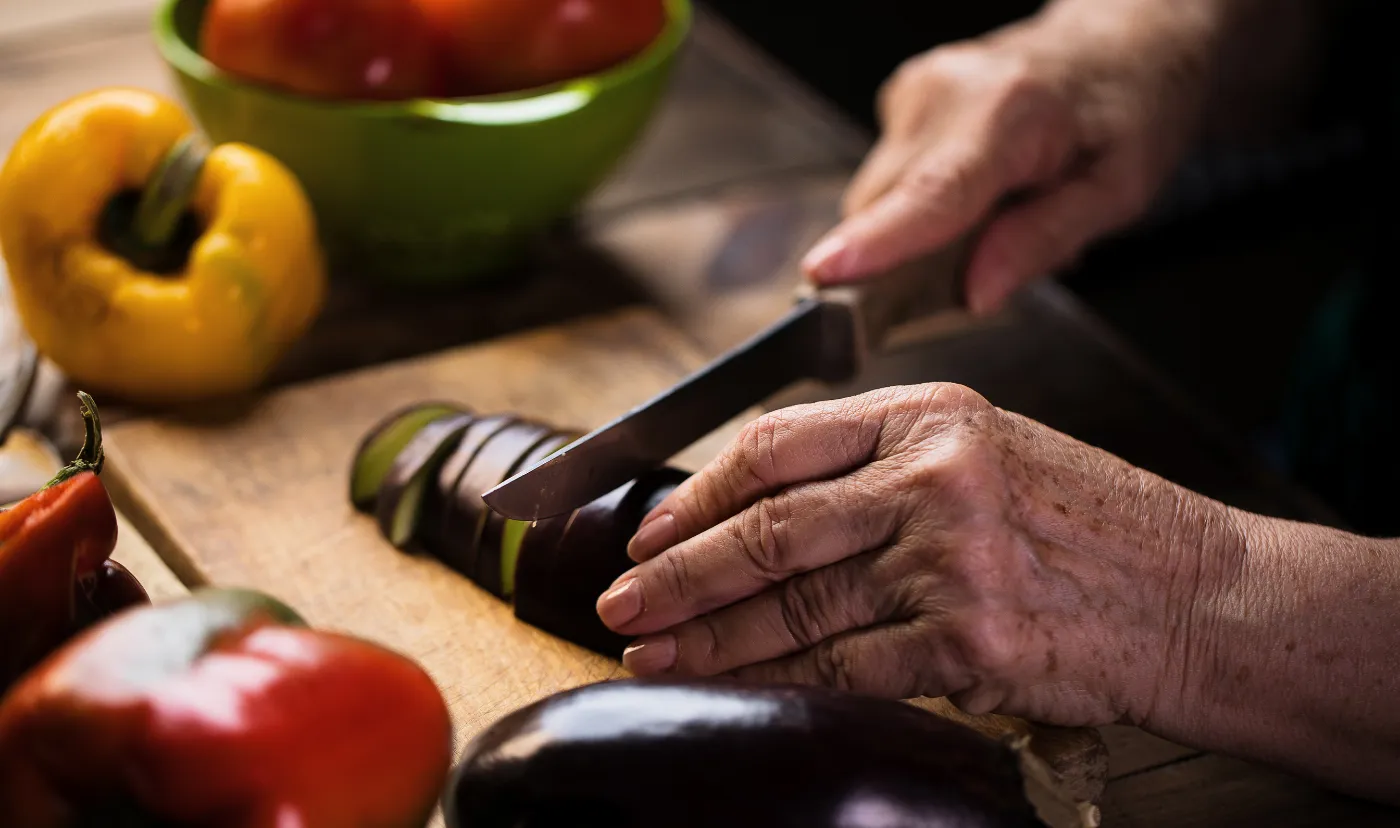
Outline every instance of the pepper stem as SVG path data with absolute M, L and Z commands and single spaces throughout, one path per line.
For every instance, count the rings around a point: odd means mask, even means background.
M 95 474 L 101 473 L 105 460 L 105 454 L 102 444 L 100 419 L 94 399 L 87 392 L 77 391 L 81 412 L 84 422 L 84 441 L 76 459 L 59 471 L 51 481 L 45 485 L 44 489 L 51 488 L 81 473 L 90 471 Z
M 133 222 L 133 230 L 136 238 L 142 246 L 154 250 L 163 248 L 172 241 L 195 191 L 209 151 L 209 146 L 198 133 L 190 133 L 177 141 L 161 162 L 143 189 Z

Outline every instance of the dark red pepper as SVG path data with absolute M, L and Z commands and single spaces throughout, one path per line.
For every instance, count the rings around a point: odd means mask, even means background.
M 264 594 L 241 590 L 203 590 L 181 599 L 122 613 L 82 633 L 19 680 L 0 705 L 0 823 L 20 828 L 423 828 L 435 809 L 452 758 L 453 736 L 449 712 L 433 680 L 412 660 L 369 642 L 336 633 L 311 629 L 289 608 Z
M 87 436 L 77 459 L 60 471 L 50 483 L 0 515 L 0 650 L 0 692 L 82 629 L 109 615 L 136 604 L 149 603 L 145 591 L 127 570 L 109 559 L 117 543 L 116 513 L 99 476 L 103 461 L 98 411 L 90 396 L 79 393 Z

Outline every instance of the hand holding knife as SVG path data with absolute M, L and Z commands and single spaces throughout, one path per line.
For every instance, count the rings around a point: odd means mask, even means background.
M 774 324 L 668 390 L 484 493 L 486 505 L 509 519 L 533 521 L 571 512 L 661 464 L 758 402 L 803 379 L 837 384 L 857 377 L 870 356 L 882 352 L 897 327 L 942 311 L 962 307 L 962 283 L 967 245 L 960 243 L 855 284 L 817 289 L 804 285 L 792 310 Z

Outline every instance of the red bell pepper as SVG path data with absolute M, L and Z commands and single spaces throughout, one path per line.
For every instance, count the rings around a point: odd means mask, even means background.
M 0 706 L 0 810 L 6 825 L 40 828 L 88 826 L 180 826 L 194 828 L 422 828 L 433 814 L 453 757 L 452 724 L 444 701 L 432 679 L 412 660 L 363 640 L 306 627 L 293 611 L 266 595 L 242 590 L 204 590 L 184 599 L 119 614 L 78 636 L 18 682 Z
M 87 435 L 79 457 L 39 491 L 0 514 L 0 666 L 0 693 L 23 673 L 85 627 L 128 606 L 148 602 L 147 595 L 133 576 L 110 558 L 117 541 L 117 524 L 114 509 L 99 477 L 103 461 L 100 427 L 96 406 L 88 395 L 79 393 Z

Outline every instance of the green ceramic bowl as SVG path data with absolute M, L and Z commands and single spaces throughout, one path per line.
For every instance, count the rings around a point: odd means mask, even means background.
M 674 60 L 690 29 L 690 0 L 666 0 L 670 23 L 647 50 L 606 72 L 523 93 L 489 97 L 391 102 L 329 102 L 291 95 L 231 78 L 200 56 L 195 46 L 206 0 L 162 0 L 154 26 L 157 48 L 173 71 L 186 104 L 212 142 L 244 142 L 275 155 L 297 175 L 313 203 L 328 256 L 335 271 L 403 284 L 459 284 L 483 281 L 515 261 L 525 245 L 540 232 L 567 216 L 606 178 L 641 135 L 666 87 Z

